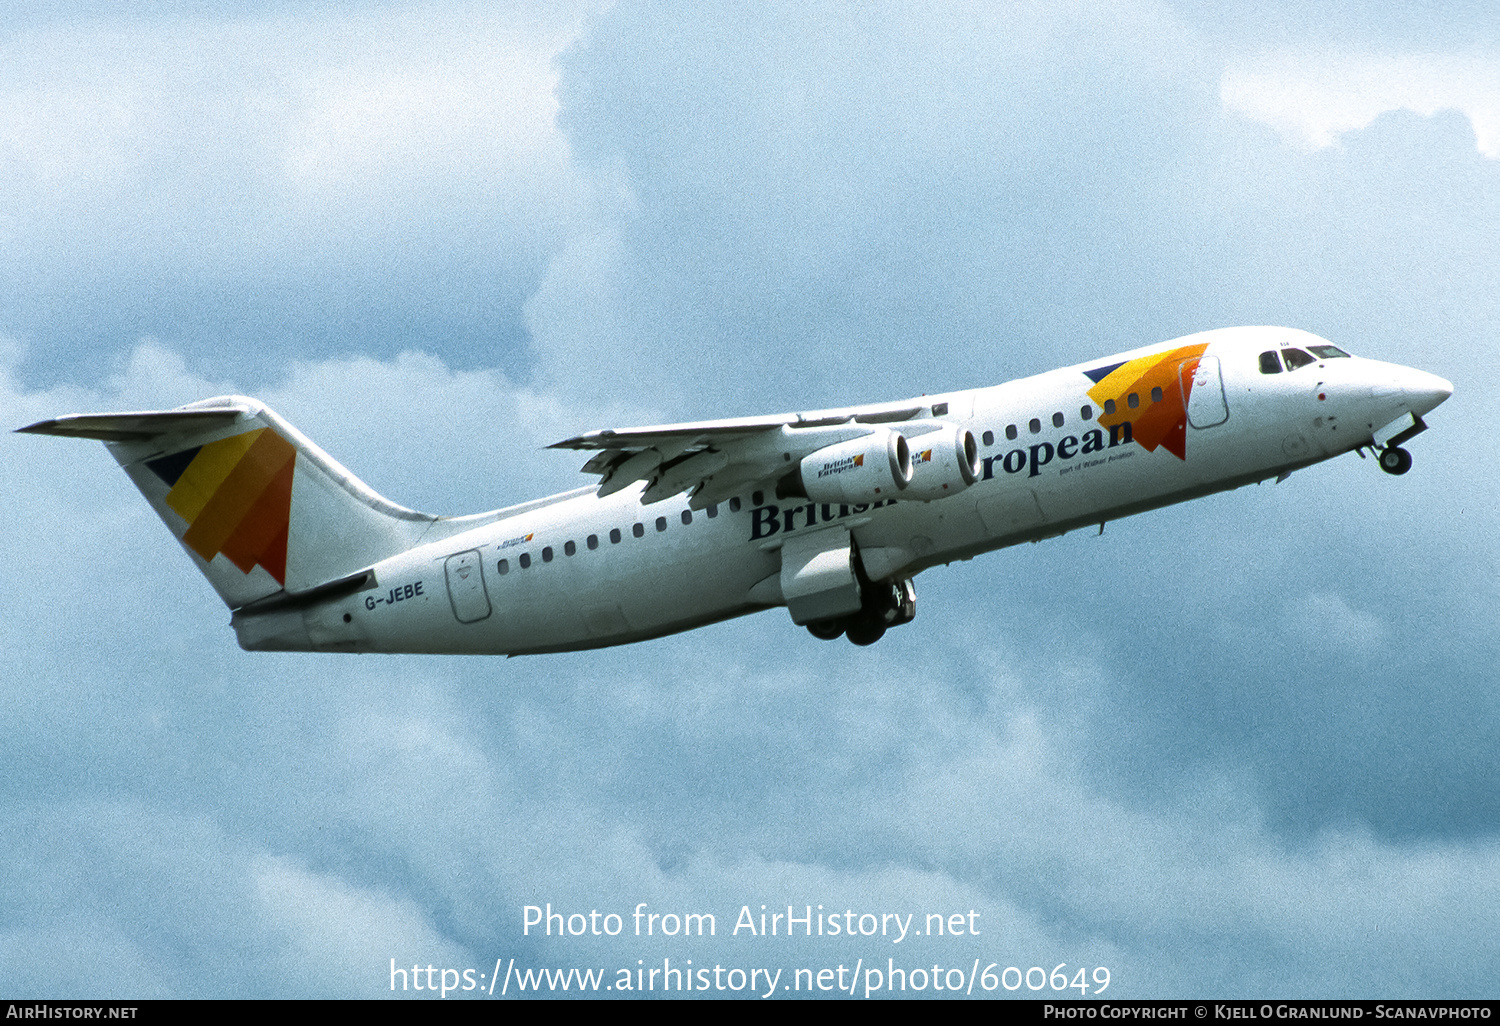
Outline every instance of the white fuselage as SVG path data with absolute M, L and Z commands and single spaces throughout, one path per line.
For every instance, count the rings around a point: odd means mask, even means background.
M 346 651 L 522 654 L 596 647 L 655 637 L 780 604 L 778 547 L 789 537 L 834 526 L 848 528 L 870 578 L 908 578 L 927 567 L 1257 481 L 1370 444 L 1374 433 L 1407 413 L 1419 417 L 1447 396 L 1447 383 L 1423 372 L 1357 357 L 1328 358 L 1284 372 L 1263 374 L 1257 362 L 1262 351 L 1324 342 L 1295 330 L 1253 328 L 1216 331 L 995 386 L 913 399 L 938 419 L 969 429 L 981 443 L 982 473 L 973 485 L 949 497 L 926 502 L 901 500 L 869 506 L 775 498 L 773 484 L 760 484 L 703 510 L 690 510 L 686 494 L 643 505 L 639 484 L 603 498 L 584 488 L 479 528 L 411 549 L 375 565 L 373 585 L 304 611 L 314 648 Z M 1208 344 L 1187 409 L 1172 410 L 1183 422 L 1177 455 L 1164 443 L 1150 450 L 1126 428 L 1101 426 L 1102 406 L 1088 372 L 1194 341 Z M 1127 415 L 1133 418 L 1151 412 L 1153 397 L 1146 391 Z

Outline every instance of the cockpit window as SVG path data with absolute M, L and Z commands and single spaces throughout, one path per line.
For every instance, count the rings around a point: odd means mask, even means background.
M 1267 351 L 1260 354 L 1259 360 L 1261 373 L 1266 374 L 1276 374 L 1282 371 L 1281 363 L 1277 354 L 1275 351 Z
M 1289 371 L 1314 363 L 1316 359 L 1300 349 L 1290 348 L 1282 350 L 1282 356 Z
M 1349 354 L 1334 346 L 1330 345 L 1308 346 L 1308 348 L 1311 353 L 1321 359 L 1342 358 L 1349 358 Z

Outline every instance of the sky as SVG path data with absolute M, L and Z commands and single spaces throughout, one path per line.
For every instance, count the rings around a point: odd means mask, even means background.
M 0 418 L 7 429 L 70 412 L 163 408 L 227 392 L 260 396 L 386 497 L 434 513 L 475 512 L 578 486 L 578 459 L 543 447 L 584 430 L 879 401 L 1000 382 L 1216 326 L 1283 323 L 1455 383 L 1400 479 L 1351 454 L 1290 477 L 923 573 L 916 621 L 868 649 L 816 641 L 777 610 L 618 650 L 512 659 L 243 653 L 222 605 L 97 443 L 0 434 L 0 715 L 0 994 L 30 997 L 392 997 L 391 966 L 467 970 L 486 988 L 497 961 L 523 969 L 683 967 L 781 971 L 777 1000 L 800 968 L 924 967 L 923 986 L 989 966 L 1109 973 L 1104 997 L 1496 997 L 1500 910 L 1499 510 L 1483 396 L 1500 369 L 1500 32 L 1481 5 L 1107 3 L 788 4 L 176 2 L 123 7 L 83 1 L 9 4 L 0 19 Z M 761 937 L 732 927 L 760 909 L 975 916 L 959 936 Z M 620 936 L 548 936 L 524 925 L 528 905 L 622 916 Z M 634 936 L 632 912 L 713 913 L 715 937 Z

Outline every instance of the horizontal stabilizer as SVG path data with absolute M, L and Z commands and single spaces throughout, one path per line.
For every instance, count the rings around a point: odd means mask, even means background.
M 27 433 L 91 439 L 108 442 L 146 441 L 166 434 L 212 431 L 232 424 L 242 415 L 250 412 L 249 407 L 226 408 L 73 415 L 38 422 L 19 429 L 18 433 Z

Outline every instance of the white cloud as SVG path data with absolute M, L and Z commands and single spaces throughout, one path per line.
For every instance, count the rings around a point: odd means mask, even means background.
M 1372 613 L 1352 608 L 1341 595 L 1326 593 L 1307 593 L 1288 603 L 1283 612 L 1282 622 L 1288 632 L 1310 648 L 1359 660 L 1366 660 L 1379 655 L 1385 645 L 1389 632 L 1384 622 Z
M 1223 72 L 1220 85 L 1221 99 L 1227 109 L 1268 125 L 1298 144 L 1315 149 L 1334 145 L 1341 135 L 1367 127 L 1381 114 L 1405 109 L 1427 117 L 1448 109 L 1461 111 L 1472 123 L 1479 152 L 1491 159 L 1500 159 L 1500 61 L 1471 56 L 1434 54 L 1385 56 L 1281 53 L 1236 61 Z
M 464 177 L 515 174 L 511 165 L 539 164 L 530 174 L 559 173 L 566 153 L 554 124 L 556 75 L 548 47 L 515 45 L 476 52 L 473 46 L 454 52 L 441 47 L 404 67 L 372 75 L 369 63 L 317 72 L 303 87 L 302 101 L 289 128 L 285 162 L 293 179 L 327 188 L 348 187 L 354 179 L 375 174 L 389 175 L 392 167 L 404 170 L 403 180 L 439 169 Z
M 271 931 L 281 936 L 282 944 L 276 945 L 262 970 L 295 984 L 288 991 L 305 994 L 310 990 L 332 995 L 367 995 L 380 993 L 381 967 L 408 968 L 418 962 L 445 967 L 467 967 L 475 964 L 462 947 L 442 935 L 413 900 L 354 885 L 334 875 L 313 872 L 289 858 L 260 855 L 248 861 L 255 896 Z
M 449 245 L 503 224 L 508 246 L 534 246 L 579 200 L 566 142 L 556 127 L 555 58 L 582 30 L 584 5 L 554 7 L 541 14 L 438 3 L 401 11 L 353 12 L 333 18 L 294 15 L 188 22 L 167 33 L 159 25 L 66 25 L 19 32 L 0 44 L 0 184 L 9 198 L 0 225 L 8 228 L 5 252 L 75 261 L 123 251 L 152 261 L 176 255 L 256 266 L 268 252 L 326 248 L 329 234 L 352 233 L 359 238 L 420 238 L 436 229 Z

